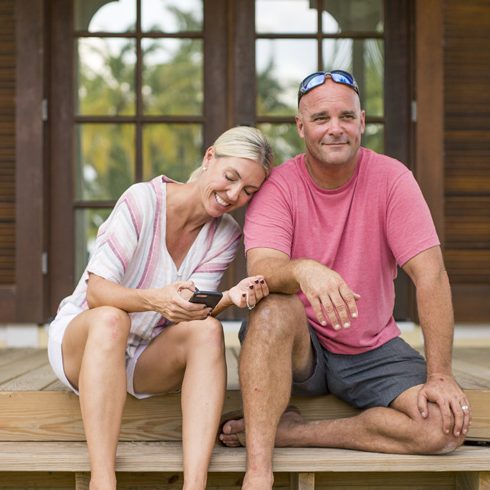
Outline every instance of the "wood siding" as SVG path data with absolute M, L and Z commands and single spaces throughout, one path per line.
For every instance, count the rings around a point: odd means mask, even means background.
M 14 10 L 14 0 L 1 0 L 0 5 L 0 286 L 12 286 L 15 281 L 15 68 L 15 33 Z
M 444 245 L 446 262 L 453 290 L 456 320 L 460 322 L 490 322 L 490 151 L 490 2 L 486 0 L 440 0 L 434 2 L 407 0 L 405 13 L 397 2 L 393 15 L 406 15 L 410 6 L 417 5 L 441 16 L 442 29 L 436 33 L 428 20 L 423 28 L 424 39 L 432 35 L 432 41 L 422 44 L 428 60 L 436 50 L 443 50 L 441 69 L 433 64 L 405 66 L 405 75 L 395 72 L 386 77 L 392 86 L 394 77 L 418 76 L 417 86 L 430 87 L 425 94 L 435 94 L 442 87 L 441 111 L 434 110 L 434 97 L 423 99 L 417 94 L 418 122 L 425 119 L 425 126 L 417 135 L 416 148 L 401 148 L 417 157 L 417 176 L 427 176 L 419 180 L 434 213 Z M 47 144 L 61 157 L 49 159 L 52 169 L 65 165 L 65 155 L 71 153 L 69 144 L 46 133 L 39 116 L 46 59 L 32 53 L 38 76 L 20 77 L 16 86 L 16 71 L 20 67 L 27 76 L 35 68 L 16 54 L 16 47 L 35 53 L 41 52 L 16 41 L 16 25 L 21 17 L 15 12 L 24 12 L 25 22 L 19 32 L 30 35 L 24 27 L 31 25 L 38 38 L 33 48 L 45 45 L 41 35 L 49 31 L 52 44 L 45 43 L 51 52 L 61 29 L 71 29 L 65 22 L 71 15 L 60 15 L 61 25 L 52 25 L 52 11 L 69 8 L 64 0 L 33 0 L 29 3 L 0 0 L 0 322 L 43 321 L 66 291 L 64 284 L 74 282 L 64 271 L 73 269 L 72 248 L 66 247 L 56 254 L 58 241 L 48 249 L 47 234 L 50 228 L 53 236 L 59 236 L 52 227 L 61 226 L 61 234 L 72 235 L 65 221 L 48 217 L 42 187 L 56 196 L 52 203 L 62 202 L 67 188 L 55 170 L 50 176 L 43 171 L 43 144 Z M 230 99 L 227 124 L 248 123 L 251 93 L 244 95 L 244 88 L 254 76 L 243 76 L 244 56 L 252 56 L 250 31 L 254 16 L 252 8 L 246 15 L 239 15 L 236 25 L 230 32 L 230 44 L 235 49 L 220 50 L 220 56 L 228 56 L 228 73 L 219 89 L 225 87 Z M 59 86 L 63 76 L 52 66 L 54 75 L 45 90 L 50 100 L 50 119 L 63 124 L 70 108 L 59 104 L 60 96 Z M 51 307 L 42 308 L 47 293 L 40 267 L 42 251 L 47 249 L 55 259 L 49 265 Z M 220 7 L 228 4 L 227 19 L 233 22 L 241 2 L 220 0 Z M 222 115 L 220 122 L 210 126 L 206 136 L 207 141 L 220 131 L 224 120 Z M 25 102 L 25 95 L 35 93 L 34 104 L 15 105 L 16 93 L 18 99 Z M 208 109 L 207 116 L 213 119 L 224 112 L 223 106 Z M 243 264 L 233 268 L 227 277 L 244 275 Z M 432 124 L 431 111 L 442 115 L 442 126 Z M 16 143 L 24 153 L 34 156 L 16 160 Z M 433 153 L 436 157 L 419 161 L 419 151 Z M 208 33 L 209 40 L 222 45 L 224 40 L 213 33 Z M 409 105 L 405 114 L 397 113 L 398 118 L 407 118 Z M 421 29 L 420 23 L 414 22 L 413 30 Z M 42 7 L 47 7 L 48 17 L 44 18 Z M 229 88 L 233 83 L 238 87 L 234 93 Z M 66 70 L 66 59 L 60 69 Z M 26 186 L 15 187 L 27 180 Z M 442 9 L 434 12 L 434 4 Z M 206 29 L 213 29 L 208 21 Z M 16 133 L 16 122 L 21 129 Z M 36 133 L 27 133 L 34 127 Z M 442 70 L 442 80 L 437 79 Z
M 445 91 L 444 114 L 445 127 L 444 134 L 444 163 L 445 259 L 453 289 L 456 320 L 460 322 L 490 321 L 490 120 L 490 3 L 486 0 L 471 0 L 463 2 L 456 0 L 447 0 L 445 6 L 444 87 Z

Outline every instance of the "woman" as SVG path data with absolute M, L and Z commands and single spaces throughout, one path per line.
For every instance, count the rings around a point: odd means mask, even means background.
M 126 391 L 138 398 L 182 389 L 184 484 L 184 488 L 205 488 L 209 461 L 216 436 L 226 388 L 226 370 L 222 326 L 214 317 L 230 305 L 251 308 L 269 292 L 262 276 L 246 278 L 226 292 L 212 313 L 208 307 L 187 301 L 195 290 L 216 290 L 223 274 L 235 255 L 241 233 L 238 225 L 228 213 L 246 204 L 259 189 L 269 173 L 272 156 L 271 148 L 261 132 L 253 128 L 238 127 L 225 131 L 206 152 L 201 166 L 184 185 L 163 176 L 131 186 L 121 197 L 106 222 L 100 227 L 94 252 L 74 293 L 62 301 L 55 319 L 50 325 L 48 350 L 51 365 L 61 381 L 79 395 L 91 466 L 90 489 L 116 489 L 115 457 Z

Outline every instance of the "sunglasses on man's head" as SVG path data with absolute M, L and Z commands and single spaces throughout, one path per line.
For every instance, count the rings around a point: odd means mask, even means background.
M 331 78 L 334 82 L 346 85 L 352 88 L 359 96 L 359 89 L 357 83 L 351 74 L 342 70 L 334 70 L 330 71 L 324 71 L 316 72 L 306 77 L 300 84 L 298 92 L 298 104 L 303 96 L 313 89 L 325 83 L 327 78 Z

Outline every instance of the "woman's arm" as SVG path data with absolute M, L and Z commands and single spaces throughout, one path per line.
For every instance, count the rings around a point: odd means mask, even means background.
M 250 310 L 260 301 L 269 294 L 269 290 L 267 284 L 262 276 L 251 276 L 244 279 L 230 289 L 224 292 L 222 298 L 216 307 L 212 310 L 212 315 L 216 316 L 226 309 L 230 306 L 234 305 L 240 308 L 248 307 Z
M 191 303 L 187 300 L 195 289 L 194 283 L 190 281 L 173 283 L 163 288 L 145 289 L 138 289 L 128 288 L 93 274 L 89 274 L 87 290 L 87 301 L 90 308 L 94 308 L 102 306 L 114 306 L 129 313 L 134 312 L 156 311 L 166 318 L 173 322 L 205 319 L 209 315 L 209 309 L 203 305 Z

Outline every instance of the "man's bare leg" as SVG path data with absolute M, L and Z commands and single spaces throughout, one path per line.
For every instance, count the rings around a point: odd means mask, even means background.
M 240 377 L 246 427 L 243 420 L 231 421 L 224 425 L 220 439 L 226 444 L 232 446 L 239 445 L 235 434 L 245 431 L 248 461 L 243 488 L 270 489 L 273 481 L 272 468 L 272 453 L 274 445 L 283 446 L 306 446 L 347 448 L 371 451 L 402 453 L 437 453 L 448 452 L 459 446 L 464 439 L 443 434 L 440 412 L 437 406 L 431 404 L 428 419 L 423 419 L 418 412 L 416 398 L 418 387 L 407 390 L 394 401 L 391 408 L 372 408 L 355 417 L 330 421 L 305 422 L 300 415 L 290 412 L 283 414 L 290 397 L 291 377 L 289 373 L 294 372 L 296 380 L 306 379 L 311 373 L 313 366 L 313 355 L 303 307 L 296 297 L 272 295 L 261 302 L 250 321 L 240 360 Z
M 323 420 L 307 422 L 296 412 L 287 412 L 282 416 L 277 428 L 275 443 L 275 447 L 329 447 L 388 453 L 411 454 L 440 454 L 450 452 L 463 444 L 464 437 L 444 434 L 442 427 L 442 419 L 439 408 L 434 404 L 429 404 L 429 417 L 425 420 L 417 411 L 416 398 L 419 387 L 416 386 L 401 394 L 394 402 L 390 408 L 379 407 L 366 410 L 353 417 L 331 420 Z M 228 445 L 235 446 L 236 434 L 245 431 L 245 424 L 243 419 L 228 422 L 224 428 L 229 434 L 225 440 Z
M 247 335 L 241 351 L 240 362 L 240 380 L 245 418 L 247 422 L 246 434 L 247 454 L 247 469 L 243 485 L 244 489 L 270 489 L 273 483 L 272 458 L 277 426 L 290 398 L 293 368 L 299 379 L 308 377 L 313 367 L 313 353 L 303 305 L 296 296 L 270 295 L 259 303 L 250 318 Z

